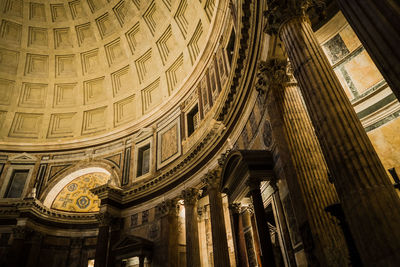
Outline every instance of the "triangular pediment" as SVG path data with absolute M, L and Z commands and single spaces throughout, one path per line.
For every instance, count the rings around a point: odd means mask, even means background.
M 11 156 L 9 159 L 9 161 L 14 162 L 18 161 L 21 162 L 33 162 L 37 161 L 37 159 L 36 157 L 25 152 L 23 153 Z
M 135 142 L 138 142 L 149 137 L 153 135 L 154 131 L 153 128 L 143 128 L 139 130 L 136 134 L 134 138 Z
M 146 239 L 139 237 L 131 235 L 127 235 L 127 236 L 122 237 L 113 247 L 114 250 L 118 250 L 126 248 L 134 247 L 147 246 L 152 245 L 152 242 Z

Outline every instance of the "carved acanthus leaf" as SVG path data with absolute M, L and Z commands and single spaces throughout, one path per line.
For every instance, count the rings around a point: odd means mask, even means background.
M 199 190 L 195 188 L 188 188 L 184 190 L 182 190 L 182 197 L 184 200 L 185 207 L 187 205 L 194 205 L 197 203 L 199 196 Z
M 264 31 L 269 34 L 278 34 L 282 24 L 295 17 L 307 17 L 307 12 L 314 8 L 316 13 L 322 16 L 324 15 L 325 5 L 325 0 L 267 0 L 268 9 L 263 13 L 267 20 Z
M 214 170 L 212 170 L 208 171 L 202 180 L 202 182 L 206 185 L 208 189 L 218 189 L 220 185 L 220 170 L 216 169 Z
M 258 72 L 257 76 L 258 80 L 256 86 L 256 90 L 260 92 L 265 93 L 269 90 L 271 86 L 283 86 L 287 82 L 291 80 L 288 73 L 287 64 L 287 59 L 271 59 L 266 61 L 261 61 L 259 64 Z
M 162 202 L 156 206 L 156 211 L 157 215 L 161 216 L 168 215 L 173 215 L 177 216 L 179 211 L 178 199 L 174 198 L 175 199 L 169 199 Z

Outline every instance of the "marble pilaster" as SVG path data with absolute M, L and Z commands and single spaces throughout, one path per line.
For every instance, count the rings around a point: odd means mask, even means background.
M 313 124 L 347 220 L 364 264 L 376 266 L 394 266 L 394 262 L 400 262 L 400 254 L 395 252 L 400 250 L 400 229 L 398 225 L 400 218 L 400 200 L 389 180 L 388 176 L 346 95 L 313 33 L 306 11 L 314 4 L 318 7 L 322 1 L 309 1 L 303 0 L 293 1 L 273 0 L 268 2 L 269 10 L 265 12 L 268 22 L 266 29 L 268 33 L 277 33 L 282 40 L 293 68 L 293 72 L 304 98 L 311 120 Z M 375 226 L 379 223 L 380 227 Z

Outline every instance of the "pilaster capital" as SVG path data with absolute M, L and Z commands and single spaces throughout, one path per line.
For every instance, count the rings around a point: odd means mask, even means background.
M 196 205 L 196 204 L 198 200 L 199 194 L 199 190 L 195 188 L 188 188 L 183 190 L 182 191 L 182 195 L 181 193 L 183 200 L 184 198 L 184 204 L 185 206 L 190 205 Z
M 156 206 L 156 211 L 159 216 L 171 215 L 178 216 L 179 209 L 178 200 L 179 199 L 175 198 L 173 199 L 169 199 L 162 202 Z
M 115 222 L 115 217 L 110 213 L 106 211 L 107 212 L 102 212 L 95 215 L 97 220 L 98 220 L 100 228 L 102 226 L 111 226 L 114 220 Z
M 249 212 L 251 216 L 253 213 L 254 215 L 254 208 L 252 204 L 250 204 L 246 206 L 242 206 L 241 208 L 241 212 Z
M 24 226 L 17 226 L 13 228 L 13 238 L 16 239 L 25 239 L 27 234 L 28 234 L 33 231 L 32 230 Z
M 230 204 L 229 205 L 229 210 L 234 214 L 240 214 L 241 210 L 241 203 L 232 203 Z
M 73 248 L 82 248 L 83 243 L 84 239 L 82 237 L 78 237 L 76 238 L 71 238 L 71 242 L 70 247 Z
M 246 181 L 246 184 L 249 188 L 250 192 L 257 190 L 260 190 L 260 182 L 262 182 L 258 179 L 251 179 L 251 178 Z
M 42 241 L 45 236 L 46 235 L 40 232 L 34 231 L 31 237 L 31 239 L 30 237 L 32 243 L 40 243 Z
M 300 17 L 308 20 L 307 12 L 313 8 L 316 10 L 316 13 L 322 15 L 325 7 L 325 0 L 267 0 L 268 10 L 264 11 L 264 15 L 267 20 L 264 31 L 269 34 L 279 34 L 281 26 L 286 22 L 295 17 Z
M 208 189 L 219 189 L 221 177 L 220 178 L 221 174 L 220 170 L 217 169 L 213 170 L 208 171 L 202 180 L 202 182 L 206 185 Z

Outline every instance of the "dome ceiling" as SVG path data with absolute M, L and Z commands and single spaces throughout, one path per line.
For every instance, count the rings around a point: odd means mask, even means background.
M 173 96 L 194 69 L 205 46 L 217 0 L 105 0 L 43 1 L 2 0 L 1 4 L 0 49 L 0 143 L 42 143 L 73 142 L 77 140 L 89 140 L 114 132 L 121 131 L 138 123 Z

